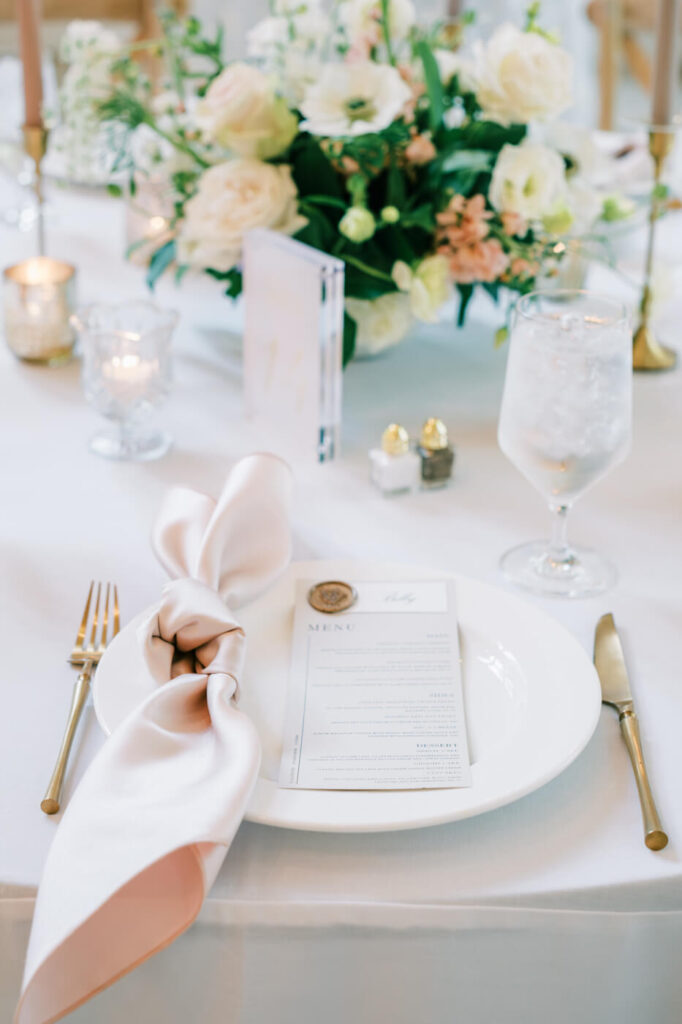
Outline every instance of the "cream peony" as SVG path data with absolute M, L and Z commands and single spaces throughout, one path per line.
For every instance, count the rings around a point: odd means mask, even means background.
M 506 144 L 499 153 L 492 176 L 488 200 L 498 212 L 518 214 L 526 221 L 537 221 L 557 210 L 560 205 L 565 202 L 567 191 L 564 160 L 556 151 L 538 144 L 526 143 L 517 146 Z
M 395 345 L 403 339 L 413 322 L 408 297 L 398 292 L 392 292 L 371 301 L 347 298 L 345 303 L 347 313 L 357 324 L 356 346 L 355 353 L 358 357 L 375 355 Z
M 409 86 L 404 82 L 396 68 L 367 61 L 354 63 L 329 64 L 324 67 L 318 81 L 306 90 L 300 107 L 305 119 L 299 126 L 314 135 L 330 137 L 359 135 L 379 131 L 387 127 L 401 115 L 402 109 L 412 95 Z
M 448 262 L 444 256 L 437 254 L 424 258 L 413 271 L 404 261 L 397 261 L 392 268 L 392 278 L 400 290 L 408 295 L 412 314 L 422 322 L 435 323 L 438 319 L 437 313 L 441 306 L 450 298 L 452 291 Z
M 233 159 L 208 169 L 201 177 L 197 194 L 187 202 L 177 241 L 179 263 L 202 269 L 209 268 L 224 272 L 236 265 L 240 258 L 244 234 L 254 227 L 263 227 L 291 235 L 305 225 L 306 219 L 297 213 L 297 191 L 288 166 L 268 164 L 254 159 Z
M 380 0 L 346 0 L 340 6 L 339 12 L 341 21 L 352 47 L 365 42 L 375 46 L 383 38 L 382 7 Z M 388 31 L 391 40 L 397 42 L 405 40 L 416 21 L 415 7 L 411 0 L 388 0 Z
M 536 32 L 524 32 L 511 24 L 504 24 L 497 29 L 485 45 L 479 41 L 474 46 L 474 85 L 478 101 L 487 117 L 505 124 L 542 120 L 558 115 L 572 103 L 572 83 L 573 61 L 568 53 Z
M 281 97 L 276 96 L 266 76 L 259 70 L 243 63 L 235 63 L 230 66 L 213 81 L 202 101 L 197 105 L 196 120 L 205 137 L 244 157 L 255 157 L 266 159 L 279 155 L 288 147 L 298 130 L 297 120 Z

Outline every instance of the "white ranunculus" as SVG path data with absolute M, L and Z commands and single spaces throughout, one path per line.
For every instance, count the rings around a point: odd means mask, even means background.
M 314 135 L 329 137 L 362 135 L 383 130 L 399 117 L 405 104 L 411 97 L 411 91 L 395 67 L 365 61 L 355 63 L 329 64 L 324 67 L 318 81 L 306 90 L 300 107 L 305 119 L 299 126 Z
M 298 214 L 296 187 L 288 165 L 274 165 L 251 159 L 233 159 L 217 165 L 205 171 L 200 180 L 197 194 L 187 202 L 177 241 L 179 262 L 198 268 L 227 271 L 239 262 L 245 233 L 254 227 L 263 227 L 289 235 L 293 234 L 306 224 L 306 219 Z
M 565 200 L 567 191 L 564 160 L 556 151 L 538 144 L 525 143 L 517 146 L 506 144 L 500 152 L 493 170 L 489 194 L 490 203 L 501 213 L 517 213 L 526 221 L 538 221 L 556 209 L 558 204 Z
M 524 32 L 508 22 L 499 27 L 485 44 L 479 41 L 474 46 L 473 62 L 476 94 L 485 116 L 505 124 L 542 120 L 558 115 L 572 103 L 572 80 L 573 64 L 571 56 L 560 47 L 536 32 Z
M 205 96 L 196 109 L 196 121 L 206 139 L 217 143 L 244 157 L 271 158 L 283 152 L 292 141 L 298 130 L 297 120 L 282 98 L 277 96 L 266 76 L 259 70 L 246 64 L 238 62 L 225 69 L 211 84 Z
M 352 45 L 381 38 L 383 28 L 381 24 L 382 14 L 382 5 L 380 0 L 346 0 L 340 6 L 340 20 Z M 388 30 L 391 40 L 397 42 L 404 40 L 408 35 L 416 20 L 416 12 L 412 0 L 388 0 Z
M 392 292 L 371 301 L 349 298 L 345 302 L 347 314 L 357 323 L 356 345 L 355 353 L 358 357 L 375 355 L 395 345 L 403 339 L 410 328 L 413 321 L 408 297 L 400 292 Z
M 438 311 L 450 297 L 452 292 L 448 261 L 443 255 L 435 254 L 424 258 L 413 271 L 404 261 L 397 261 L 392 268 L 392 277 L 400 291 L 406 293 L 409 298 L 411 312 L 417 319 L 427 323 L 435 323 L 438 319 Z

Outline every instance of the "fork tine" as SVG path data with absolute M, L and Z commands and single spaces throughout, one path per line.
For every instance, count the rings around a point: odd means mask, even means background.
M 89 612 L 94 586 L 94 580 L 91 582 L 82 619 L 80 624 L 75 643 L 75 648 L 82 648 L 88 621 Z
M 93 651 L 95 642 L 98 622 L 99 611 L 101 592 L 101 582 L 99 582 L 97 587 L 96 600 L 92 625 L 89 644 L 88 645 L 88 652 Z
M 113 591 L 114 599 L 114 613 L 112 637 L 118 634 L 120 626 L 119 601 L 117 587 L 114 583 Z
M 109 605 L 110 597 L 110 583 L 107 581 L 106 589 L 104 610 L 103 613 L 102 632 L 100 640 L 99 650 L 103 652 L 106 647 L 108 630 Z

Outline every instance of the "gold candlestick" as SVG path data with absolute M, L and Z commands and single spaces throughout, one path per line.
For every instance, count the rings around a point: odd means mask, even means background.
M 36 197 L 37 207 L 38 251 L 39 256 L 45 256 L 44 207 L 42 176 L 42 161 L 47 149 L 48 131 L 41 125 L 24 125 L 23 130 L 25 152 L 33 160 L 35 167 L 34 189 Z
M 638 370 L 668 370 L 675 366 L 677 359 L 676 353 L 658 341 L 649 323 L 651 311 L 652 290 L 651 285 L 653 262 L 655 229 L 661 210 L 661 201 L 658 192 L 665 160 L 672 148 L 674 140 L 673 132 L 653 128 L 649 134 L 649 150 L 654 163 L 654 188 L 651 201 L 649 220 L 649 231 L 645 269 L 645 282 L 640 307 L 640 323 L 634 335 L 633 350 L 633 369 Z

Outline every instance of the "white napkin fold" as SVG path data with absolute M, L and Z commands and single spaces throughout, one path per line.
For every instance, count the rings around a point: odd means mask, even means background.
M 38 894 L 16 1024 L 46 1024 L 58 1020 L 175 939 L 194 921 L 243 817 L 258 773 L 261 747 L 253 724 L 237 707 L 238 681 L 245 650 L 245 635 L 229 608 L 246 603 L 272 582 L 290 558 L 289 512 L 292 484 L 289 467 L 272 455 L 253 455 L 236 464 L 218 501 L 185 489 L 173 489 L 166 498 L 154 530 L 153 543 L 157 555 L 174 580 L 166 586 L 159 606 L 139 629 L 140 653 L 160 687 L 126 718 L 94 759 L 66 810 L 49 853 Z

